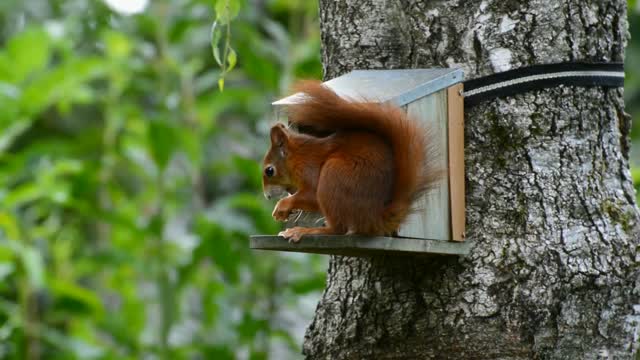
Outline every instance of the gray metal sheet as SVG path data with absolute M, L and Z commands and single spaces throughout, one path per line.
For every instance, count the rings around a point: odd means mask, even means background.
M 418 99 L 463 81 L 464 75 L 462 69 L 440 68 L 425 69 L 381 70 L 356 70 L 324 83 L 341 96 L 358 101 L 366 100 L 380 102 L 389 102 L 399 106 L 403 106 Z M 298 93 L 272 103 L 276 106 L 285 106 L 299 102 L 303 98 Z

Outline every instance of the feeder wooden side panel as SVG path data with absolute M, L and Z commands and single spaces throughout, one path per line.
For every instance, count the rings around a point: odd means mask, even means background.
M 463 89 L 463 84 L 458 84 L 448 88 L 449 151 L 449 178 L 451 209 L 451 218 L 452 240 L 459 241 L 464 241 L 465 235 L 465 181 L 464 158 L 464 104 L 461 92 Z
M 449 182 L 446 175 L 435 188 L 426 194 L 413 205 L 418 210 L 409 216 L 398 232 L 399 236 L 428 239 L 451 240 Z M 442 169 L 448 169 L 448 123 L 447 90 L 443 89 L 407 105 L 408 114 L 415 119 L 424 123 L 431 133 L 431 141 L 435 141 L 433 148 L 437 149 L 437 165 Z

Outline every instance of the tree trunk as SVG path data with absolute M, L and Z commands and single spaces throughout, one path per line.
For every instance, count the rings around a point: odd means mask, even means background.
M 366 259 L 333 256 L 329 264 L 327 287 L 306 335 L 303 352 L 310 359 L 597 359 L 633 359 L 637 349 L 640 314 L 639 246 L 640 214 L 636 206 L 628 162 L 630 117 L 624 113 L 622 89 L 559 87 L 488 101 L 466 110 L 467 239 L 476 243 L 468 258 L 400 258 L 388 256 Z M 627 37 L 626 0 L 589 0 L 473 1 L 320 0 L 324 73 L 327 80 L 354 69 L 463 67 L 467 79 L 534 64 L 568 61 L 622 61 Z

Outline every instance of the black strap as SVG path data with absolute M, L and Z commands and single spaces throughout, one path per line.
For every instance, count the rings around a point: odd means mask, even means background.
M 598 63 L 573 62 L 565 63 L 536 65 L 507 71 L 465 81 L 464 86 L 465 105 L 475 105 L 481 101 L 493 98 L 517 94 L 529 91 L 553 87 L 560 85 L 577 86 L 589 86 L 620 87 L 624 86 L 624 64 L 619 62 L 611 63 Z

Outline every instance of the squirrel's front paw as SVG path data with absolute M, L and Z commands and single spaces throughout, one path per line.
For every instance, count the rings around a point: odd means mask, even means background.
M 292 228 L 289 228 L 279 233 L 278 236 L 281 236 L 288 240 L 289 243 L 296 243 L 300 242 L 300 239 L 304 232 L 301 227 L 296 227 Z
M 275 207 L 272 214 L 273 218 L 277 221 L 281 221 L 283 222 L 287 220 L 292 211 L 292 209 L 285 206 L 280 202 L 278 202 Z

